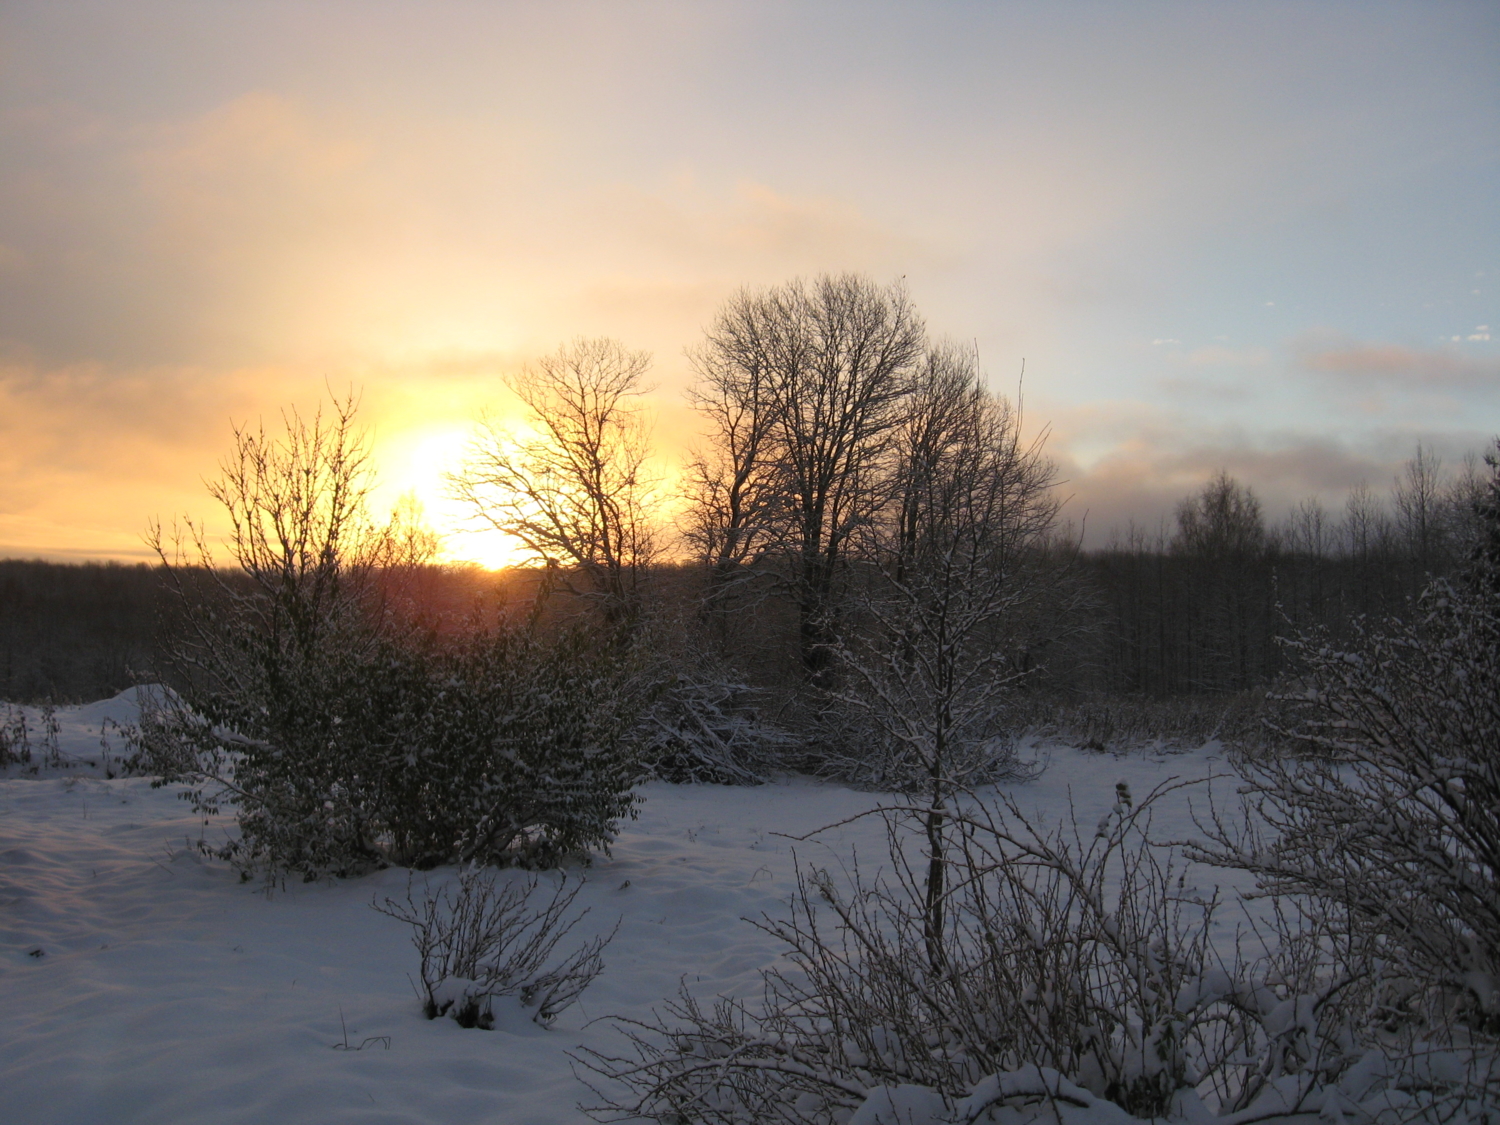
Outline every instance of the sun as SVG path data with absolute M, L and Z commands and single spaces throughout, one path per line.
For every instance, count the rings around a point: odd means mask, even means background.
M 524 544 L 513 537 L 494 529 L 478 529 L 468 525 L 449 529 L 437 528 L 443 539 L 443 561 L 459 563 L 472 563 L 485 569 L 494 571 L 518 568 L 533 563 L 534 558 Z
M 466 427 L 449 425 L 398 432 L 380 443 L 377 453 L 379 483 L 372 500 L 374 512 L 391 511 L 403 497 L 412 497 L 419 506 L 423 520 L 440 536 L 442 562 L 474 564 L 489 570 L 503 570 L 527 565 L 533 561 L 525 545 L 514 537 L 480 523 L 473 512 L 450 495 L 446 475 L 458 470 L 473 433 Z

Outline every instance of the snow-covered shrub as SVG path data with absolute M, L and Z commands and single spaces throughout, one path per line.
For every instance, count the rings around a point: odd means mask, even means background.
M 568 886 L 565 876 L 544 906 L 530 906 L 541 880 L 534 875 L 501 883 L 493 872 L 470 865 L 459 872 L 456 890 L 450 895 L 448 888 L 415 896 L 409 879 L 404 902 L 388 898 L 372 907 L 413 927 L 412 940 L 421 957 L 420 974 L 424 1014 L 431 1020 L 446 1015 L 465 1027 L 493 1028 L 495 997 L 516 995 L 538 1023 L 547 1024 L 572 1005 L 603 969 L 602 953 L 616 931 L 591 939 L 561 959 L 553 960 L 553 952 L 589 910 L 566 917 L 582 884 Z
M 387 618 L 377 577 L 384 570 L 416 560 L 395 521 L 384 530 L 370 521 L 366 500 L 372 484 L 369 443 L 353 423 L 357 405 L 351 397 L 308 419 L 290 411 L 281 435 L 246 426 L 235 428 L 235 448 L 208 489 L 227 515 L 233 570 L 220 569 L 203 525 L 187 519 L 170 530 L 154 525 L 148 538 L 161 560 L 166 586 L 161 672 L 177 691 L 156 693 L 146 704 L 138 733 L 140 761 L 165 780 L 186 780 L 197 806 L 207 813 L 225 801 L 237 806 L 242 833 L 225 851 L 243 865 L 315 873 L 355 871 L 375 860 L 375 790 L 359 746 L 341 727 L 368 671 L 379 663 Z
M 1304 755 L 1243 765 L 1247 813 L 1239 822 L 1222 815 L 1204 826 L 1209 838 L 1199 849 L 1202 859 L 1251 871 L 1267 893 L 1293 897 L 1363 953 L 1376 984 L 1364 1042 L 1381 1045 L 1396 1071 L 1439 1050 L 1469 1052 L 1477 1068 L 1472 1081 L 1500 1103 L 1500 1078 L 1495 1061 L 1500 1050 L 1500 597 L 1480 582 L 1464 587 L 1440 583 L 1427 590 L 1414 620 L 1358 625 L 1352 642 L 1337 645 L 1316 634 L 1289 642 L 1301 663 L 1300 686 L 1280 698 L 1288 710 L 1287 729 L 1304 747 Z
M 457 860 L 541 863 L 609 842 L 616 819 L 629 813 L 638 770 L 631 736 L 640 705 L 639 677 L 618 648 L 575 628 L 542 632 L 535 621 L 469 628 L 447 638 L 422 624 L 402 596 L 403 581 L 432 556 L 434 540 L 409 509 L 399 508 L 384 527 L 368 519 L 369 441 L 354 427 L 355 402 L 351 397 L 309 420 L 289 412 L 281 436 L 243 426 L 210 491 L 227 512 L 235 571 L 218 570 L 201 524 L 151 533 L 169 588 L 164 668 L 176 690 L 148 695 L 135 736 L 136 762 L 165 781 L 187 781 L 186 795 L 202 813 L 233 806 L 241 833 L 217 851 L 246 872 L 348 875 L 390 862 L 426 867 Z
M 318 661 L 286 663 L 275 691 L 263 684 L 219 694 L 157 695 L 143 708 L 140 737 L 142 763 L 165 780 L 188 781 L 188 794 L 204 812 L 234 807 L 241 833 L 217 852 L 248 871 L 346 875 L 389 863 L 423 867 L 458 861 L 544 865 L 609 843 L 618 820 L 634 811 L 633 785 L 640 773 L 632 734 L 643 693 L 630 665 L 581 629 L 545 635 L 528 625 L 504 623 L 445 642 L 402 633 L 324 653 Z
M 667 678 L 658 696 L 642 715 L 642 759 L 653 775 L 666 781 L 729 784 L 761 784 L 781 765 L 786 751 L 798 742 L 791 732 L 760 717 L 752 703 L 759 693 L 730 674 L 722 674 L 705 660 L 706 667 L 680 668 Z
M 167 782 L 187 783 L 183 795 L 204 815 L 233 807 L 241 833 L 218 850 L 219 855 L 236 863 L 246 875 L 257 867 L 270 873 L 297 872 L 311 879 L 321 874 L 350 875 L 378 864 L 377 787 L 370 747 L 364 744 L 358 728 L 345 729 L 345 715 L 360 711 L 356 701 L 367 694 L 368 682 L 362 674 L 377 663 L 368 643 L 315 652 L 289 651 L 272 664 L 273 675 L 260 676 L 256 667 L 221 687 L 194 683 L 181 692 L 154 691 L 143 694 L 140 724 L 135 736 L 135 759 L 141 770 Z
M 636 724 L 651 687 L 632 660 L 584 626 L 544 634 L 530 624 L 503 625 L 471 634 L 426 656 L 416 692 L 406 690 L 411 680 L 403 673 L 384 714 L 376 708 L 368 720 L 376 737 L 383 729 L 395 734 L 381 760 L 383 829 L 392 860 L 423 867 L 456 860 L 546 866 L 594 848 L 607 850 L 619 819 L 634 815 L 637 800 L 631 791 L 642 772 Z M 415 661 L 408 647 L 402 659 Z
M 1154 793 L 1138 804 L 1121 785 L 1114 808 L 1091 830 L 1072 823 L 1051 829 L 1032 823 L 1009 801 L 994 809 L 971 800 L 953 809 L 942 931 L 934 943 L 924 855 L 911 855 L 914 838 L 890 811 L 890 874 L 867 881 L 855 868 L 838 880 L 824 870 L 803 868 L 789 917 L 756 923 L 786 945 L 785 966 L 765 970 L 759 1002 L 723 997 L 706 1006 L 685 988 L 652 1023 L 623 1024 L 632 1056 L 581 1055 L 604 1102 L 594 1112 L 680 1122 L 839 1122 L 899 1090 L 923 1090 L 929 1109 L 912 1121 L 1003 1121 L 1002 1110 L 1055 1099 L 1094 1111 L 1095 1119 L 1204 1113 L 1200 1090 L 1227 1113 L 1272 1103 L 1294 1109 L 1353 1065 L 1340 1043 L 1338 999 L 1349 987 L 1347 965 L 1296 949 L 1225 960 L 1211 944 L 1218 898 L 1195 890 L 1182 867 L 1146 836 Z

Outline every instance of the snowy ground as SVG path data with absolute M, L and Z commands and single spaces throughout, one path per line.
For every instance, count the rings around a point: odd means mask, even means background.
M 794 846 L 802 859 L 830 865 L 857 849 L 866 867 L 885 853 L 879 818 L 866 818 L 800 845 L 786 839 L 876 805 L 879 796 L 799 778 L 758 788 L 646 785 L 640 819 L 625 825 L 610 857 L 595 861 L 577 903 L 592 908 L 576 935 L 621 925 L 598 981 L 551 1029 L 540 1029 L 502 1001 L 495 1031 L 468 1030 L 422 1017 L 409 980 L 418 968 L 406 925 L 369 909 L 372 898 L 403 895 L 408 875 L 399 869 L 341 883 L 291 886 L 270 896 L 223 864 L 203 861 L 193 843 L 205 828 L 171 789 L 152 790 L 147 779 L 106 779 L 100 752 L 101 723 L 135 718 L 130 694 L 115 700 L 58 711 L 59 746 L 73 766 L 0 771 L 0 1122 L 43 1123 L 425 1122 L 530 1124 L 587 1121 L 578 1107 L 590 1094 L 574 1074 L 567 1054 L 581 1045 L 614 1052 L 622 1041 L 602 1015 L 645 1016 L 685 979 L 699 994 L 758 992 L 757 970 L 776 960 L 776 944 L 741 918 L 783 912 L 794 883 Z M 1138 799 L 1167 777 L 1206 777 L 1226 770 L 1216 746 L 1187 753 L 1112 757 L 1055 746 L 1044 776 L 1015 790 L 1020 803 L 1055 819 L 1074 801 L 1081 823 L 1091 824 L 1113 803 L 1115 783 L 1128 782 Z M 1206 804 L 1204 786 L 1173 793 L 1159 810 L 1154 835 L 1179 838 L 1192 832 L 1188 803 Z M 205 830 L 216 840 L 230 823 L 226 817 Z

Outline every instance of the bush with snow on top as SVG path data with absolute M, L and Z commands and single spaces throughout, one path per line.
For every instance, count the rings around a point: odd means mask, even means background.
M 566 917 L 581 885 L 568 886 L 565 878 L 541 908 L 529 905 L 540 883 L 536 876 L 500 884 L 494 873 L 469 866 L 459 872 L 456 890 L 444 889 L 415 896 L 409 879 L 404 902 L 388 898 L 372 907 L 413 927 L 412 942 L 420 953 L 423 1011 L 430 1020 L 445 1015 L 465 1027 L 494 1027 L 493 999 L 514 994 L 526 1008 L 533 1009 L 533 1021 L 546 1025 L 571 1006 L 603 969 L 602 953 L 616 931 L 595 938 L 558 960 L 551 960 L 555 948 L 589 911 Z

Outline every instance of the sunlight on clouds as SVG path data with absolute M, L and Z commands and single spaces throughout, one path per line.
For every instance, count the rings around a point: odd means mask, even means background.
M 1076 480 L 1114 463 L 1115 498 L 1174 493 L 1204 468 L 1150 454 L 1191 442 L 1260 440 L 1287 419 L 1350 442 L 1380 426 L 1494 429 L 1493 309 L 1468 297 L 1444 313 L 1397 313 L 1409 297 L 1385 264 L 1411 254 L 1413 275 L 1453 276 L 1456 298 L 1483 283 L 1463 168 L 1423 155 L 1493 131 L 1493 101 L 1475 95 L 1483 44 L 1453 29 L 1359 27 L 1339 14 L 1311 20 L 1291 47 L 1274 19 L 1163 21 L 1080 28 L 1070 17 L 873 8 L 855 36 L 839 15 L 673 6 L 650 12 L 482 6 L 447 13 L 312 6 L 283 21 L 207 7 L 192 18 L 148 2 L 127 14 L 98 8 L 85 35 L 64 6 L 35 5 L 0 71 L 0 538 L 14 548 L 129 553 L 151 515 L 215 515 L 202 486 L 230 445 L 230 423 L 313 409 L 330 393 L 358 392 L 382 472 L 377 512 L 413 493 L 456 557 L 506 562 L 515 549 L 466 531 L 443 486 L 482 411 L 517 413 L 502 378 L 573 337 L 606 335 L 651 352 L 662 494 L 678 495 L 677 469 L 702 426 L 683 402 L 691 349 L 730 293 L 824 271 L 859 270 L 880 283 L 906 277 L 934 335 L 976 340 L 998 387 L 1011 388 L 1024 355 L 1031 418 L 1057 421 L 1051 446 Z M 1389 182 L 1390 168 L 1415 169 L 1425 199 L 1449 199 L 1454 235 Z M 1399 45 L 1415 63 L 1370 77 L 1367 60 Z M 1339 225 L 1301 221 L 1336 200 Z

